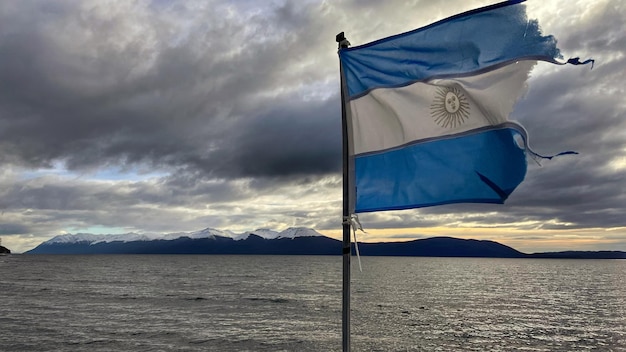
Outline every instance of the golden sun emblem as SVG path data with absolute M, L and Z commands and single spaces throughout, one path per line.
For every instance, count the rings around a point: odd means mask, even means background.
M 445 128 L 454 128 L 461 125 L 469 117 L 470 111 L 468 100 L 461 90 L 455 87 L 441 87 L 438 90 L 430 107 L 431 115 L 437 124 Z

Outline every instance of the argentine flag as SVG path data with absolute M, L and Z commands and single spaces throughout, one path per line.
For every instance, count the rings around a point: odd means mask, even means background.
M 350 213 L 413 208 L 463 202 L 503 203 L 526 176 L 527 137 L 524 127 L 507 119 L 518 98 L 523 94 L 530 71 L 537 60 L 560 64 L 580 64 L 579 59 L 562 60 L 554 36 L 542 36 L 537 21 L 528 19 L 521 1 L 509 1 L 463 13 L 412 31 L 339 51 L 347 122 L 351 182 Z

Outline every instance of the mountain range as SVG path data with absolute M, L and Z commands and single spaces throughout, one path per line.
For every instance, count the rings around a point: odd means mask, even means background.
M 244 254 L 267 255 L 340 255 L 342 251 L 342 242 L 325 236 L 310 228 L 295 227 L 279 232 L 267 229 L 261 229 L 249 232 L 239 233 L 208 228 L 200 231 L 175 233 L 162 235 L 131 234 L 115 235 L 73 234 L 58 235 L 24 254 Z M 449 237 L 434 237 L 403 242 L 358 243 L 360 254 L 364 256 L 413 256 L 436 257 L 476 257 L 499 258 L 564 258 L 587 259 L 626 259 L 626 252 L 618 251 L 571 251 L 527 254 L 497 242 L 485 240 L 461 239 Z

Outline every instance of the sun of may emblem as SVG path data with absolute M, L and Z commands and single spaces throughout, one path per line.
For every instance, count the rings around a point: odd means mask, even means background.
M 461 125 L 468 118 L 470 113 L 469 104 L 467 99 L 460 89 L 453 87 L 441 87 L 438 90 L 430 107 L 431 115 L 437 124 L 445 128 L 454 128 Z

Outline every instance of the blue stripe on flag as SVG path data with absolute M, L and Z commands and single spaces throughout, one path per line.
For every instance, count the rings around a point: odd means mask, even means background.
M 527 165 L 524 151 L 515 141 L 513 137 L 518 131 L 508 128 L 480 132 L 459 137 L 416 144 L 376 154 L 369 154 L 355 157 L 356 205 L 355 212 L 367 212 L 405 209 L 463 202 L 484 203 L 502 203 L 524 179 Z
M 417 81 L 452 76 L 457 77 L 505 65 L 518 60 L 528 59 L 562 63 L 560 54 L 554 36 L 542 36 L 536 20 L 528 20 L 524 5 L 515 1 L 502 3 L 474 10 L 448 18 L 425 27 L 356 47 L 340 50 L 339 54 L 346 79 L 350 100 L 360 96 L 375 88 L 404 86 Z

